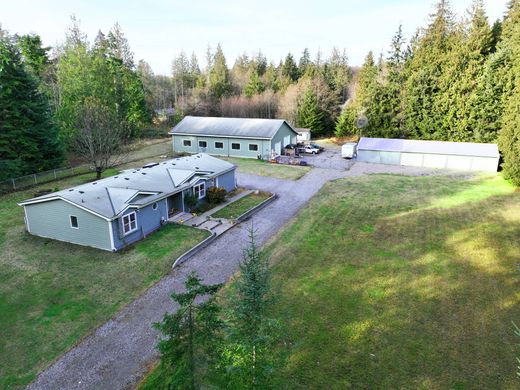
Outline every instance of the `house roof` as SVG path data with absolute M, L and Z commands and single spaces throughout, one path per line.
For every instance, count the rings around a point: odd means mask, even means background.
M 299 133 L 310 133 L 311 131 L 311 129 L 307 128 L 295 128 L 295 130 Z
M 106 219 L 112 219 L 116 217 L 129 207 L 139 207 L 180 191 L 193 185 L 202 178 L 210 178 L 234 169 L 235 165 L 220 159 L 202 153 L 195 155 L 168 160 L 147 168 L 139 168 L 126 170 L 117 175 L 96 181 L 31 199 L 26 200 L 20 203 L 22 206 L 59 199 L 69 202 Z
M 210 117 L 204 117 L 186 116 L 183 120 L 176 125 L 168 134 L 174 135 L 179 134 L 184 135 L 215 136 L 245 138 L 259 138 L 272 139 L 284 123 L 297 135 L 297 131 L 290 126 L 285 120 L 279 119 L 262 119 L 240 118 Z
M 486 157 L 499 158 L 498 146 L 495 144 L 457 142 L 433 141 L 413 140 L 395 139 L 373 138 L 362 137 L 358 144 L 357 150 L 401 152 L 412 153 L 439 154 L 449 155 L 470 156 Z

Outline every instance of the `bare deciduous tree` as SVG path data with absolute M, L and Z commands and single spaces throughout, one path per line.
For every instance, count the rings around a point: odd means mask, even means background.
M 78 154 L 85 158 L 94 168 L 96 172 L 96 179 L 100 179 L 102 172 L 108 168 L 116 165 L 124 161 L 125 155 L 123 152 L 124 136 L 125 133 L 122 124 L 118 122 L 116 115 L 107 107 L 102 104 L 98 101 L 91 99 L 86 99 L 84 104 L 78 115 L 76 123 L 78 133 L 75 140 L 75 148 Z

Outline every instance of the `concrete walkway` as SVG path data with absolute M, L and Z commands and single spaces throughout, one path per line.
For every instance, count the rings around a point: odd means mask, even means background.
M 194 257 L 175 269 L 135 301 L 123 309 L 114 318 L 103 325 L 74 348 L 65 354 L 38 376 L 28 389 L 108 389 L 113 390 L 126 388 L 136 383 L 146 373 L 148 364 L 157 359 L 158 354 L 155 348 L 159 336 L 156 330 L 151 328 L 151 324 L 161 320 L 165 311 L 177 310 L 169 295 L 174 291 L 179 292 L 183 290 L 183 282 L 188 274 L 195 271 L 208 283 L 223 283 L 237 270 L 247 238 L 249 221 L 228 231 Z M 263 245 L 279 231 L 320 189 L 327 181 L 346 176 L 349 172 L 341 170 L 315 168 L 298 181 L 291 181 L 237 173 L 238 183 L 244 187 L 277 193 L 278 198 L 252 217 L 258 244 Z

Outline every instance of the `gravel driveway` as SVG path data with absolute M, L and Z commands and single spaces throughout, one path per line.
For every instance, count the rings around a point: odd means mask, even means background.
M 127 307 L 59 359 L 36 379 L 28 388 L 33 389 L 111 389 L 123 389 L 136 383 L 147 370 L 147 365 L 158 357 L 155 347 L 159 334 L 151 328 L 151 323 L 160 321 L 165 311 L 172 311 L 176 309 L 170 298 L 170 293 L 182 291 L 183 282 L 188 274 L 195 270 L 208 283 L 224 283 L 236 270 L 241 257 L 243 247 L 247 240 L 249 221 L 235 227 L 220 237 L 194 257 L 174 270 Z M 327 181 L 343 177 L 379 173 L 390 173 L 410 175 L 455 174 L 451 171 L 360 163 L 341 159 L 334 149 L 329 149 L 324 153 L 313 158 L 315 168 L 298 181 L 294 181 L 237 173 L 238 182 L 240 186 L 278 193 L 278 199 L 261 210 L 253 216 L 254 226 L 257 232 L 257 241 L 261 245 L 274 236 L 321 188 Z
M 176 309 L 169 295 L 174 291 L 181 292 L 186 275 L 195 270 L 208 283 L 220 283 L 226 281 L 236 270 L 241 257 L 243 247 L 247 240 L 247 222 L 230 230 L 197 255 L 173 271 L 105 324 L 64 355 L 38 377 L 28 388 L 33 389 L 111 389 L 123 389 L 137 382 L 147 370 L 147 365 L 158 357 L 155 347 L 159 333 L 151 328 L 151 323 L 160 321 L 165 311 L 172 311 Z M 237 173 L 239 185 L 278 193 L 279 198 L 253 216 L 258 242 L 261 246 L 293 217 L 295 213 L 313 197 L 328 180 L 347 176 L 347 171 L 315 168 L 298 181 L 289 181 L 278 179 Z

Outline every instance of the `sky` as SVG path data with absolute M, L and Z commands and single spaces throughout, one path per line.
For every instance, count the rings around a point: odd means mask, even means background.
M 391 38 L 401 23 L 406 37 L 411 37 L 417 28 L 425 26 L 436 0 L 253 0 L 168 0 L 92 0 L 88 1 L 68 0 L 0 0 L 0 25 L 11 33 L 38 33 L 46 46 L 54 46 L 63 41 L 65 31 L 70 22 L 70 16 L 74 15 L 80 20 L 82 29 L 92 41 L 99 29 L 106 33 L 116 22 L 120 24 L 135 54 L 136 62 L 142 58 L 149 63 L 156 74 L 169 75 L 172 59 L 183 49 L 189 56 L 193 51 L 198 56 L 200 65 L 204 67 L 204 58 L 208 45 L 215 48 L 218 43 L 222 45 L 229 67 L 233 64 L 236 57 L 245 52 L 250 55 L 261 50 L 266 57 L 276 63 L 291 52 L 298 60 L 304 48 L 309 48 L 313 57 L 319 49 L 326 57 L 333 47 L 345 48 L 351 65 L 360 65 L 369 50 L 386 54 Z M 485 0 L 489 20 L 494 21 L 504 14 L 508 0 Z M 451 0 L 452 7 L 459 17 L 463 16 L 472 0 Z

